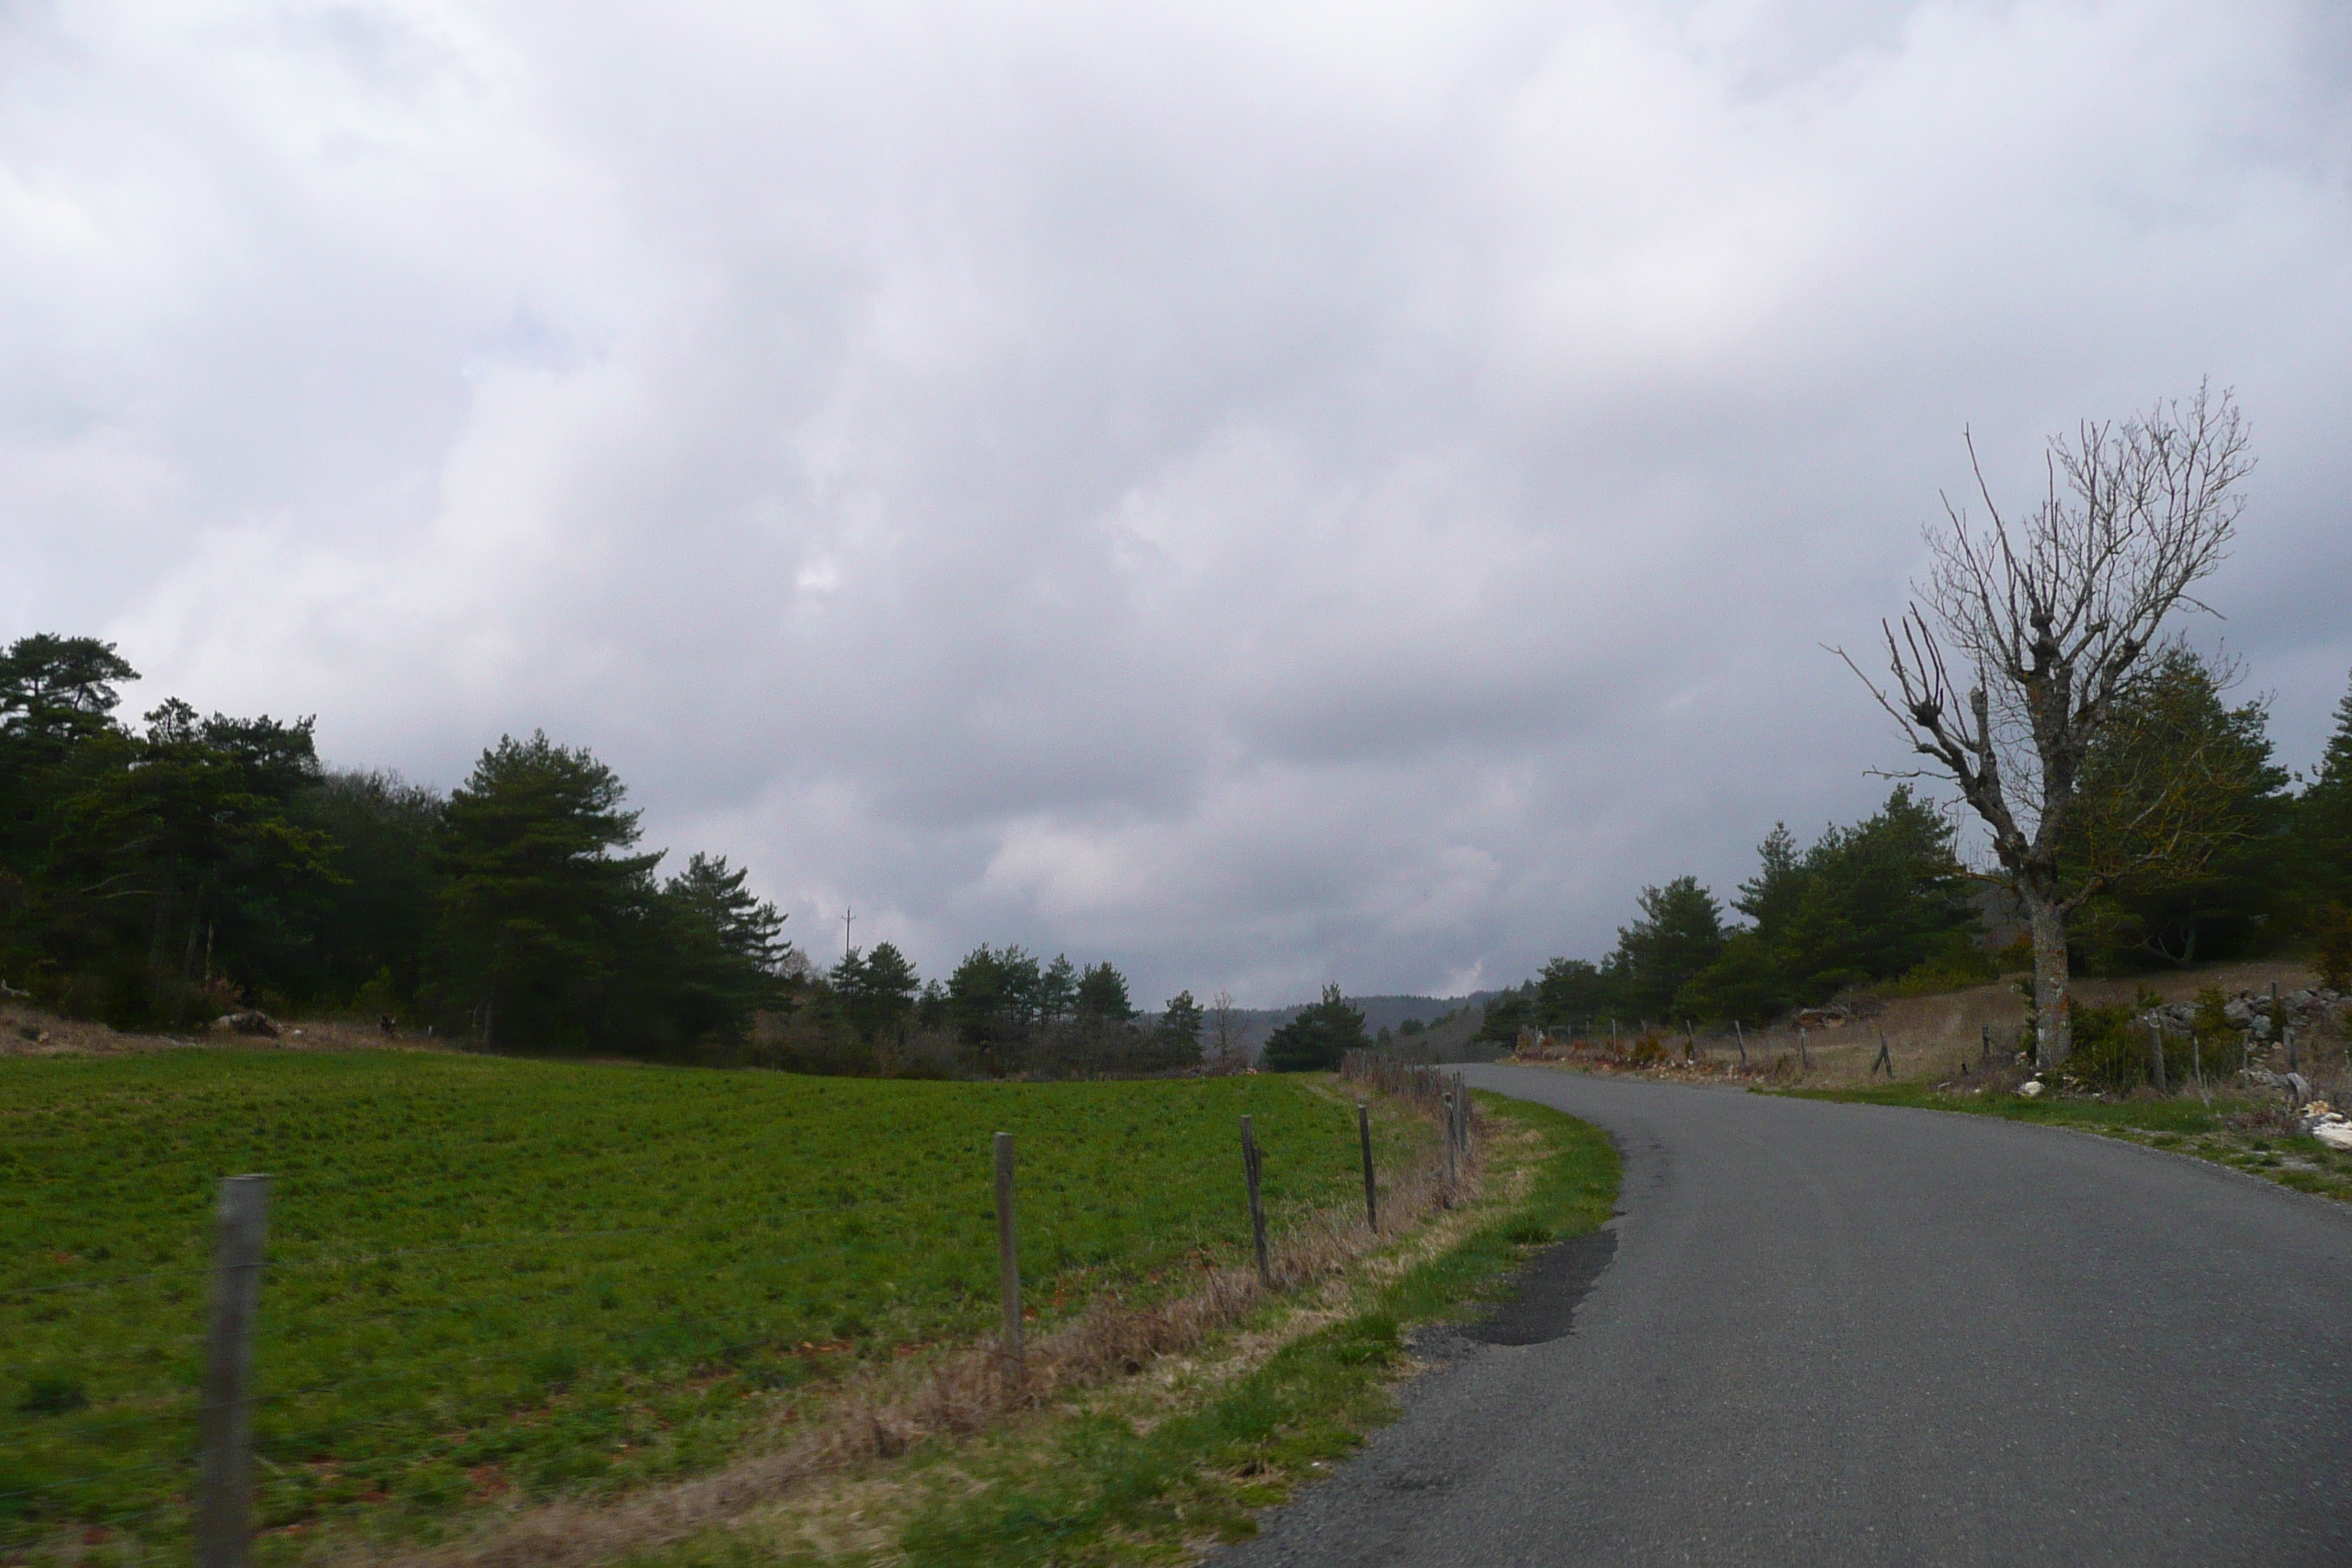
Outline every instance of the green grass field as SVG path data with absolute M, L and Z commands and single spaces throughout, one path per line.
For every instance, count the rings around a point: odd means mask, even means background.
M 1267 1356 L 1220 1366 L 1215 1346 L 1173 1381 L 1145 1377 L 1088 1392 L 961 1443 L 919 1447 L 892 1475 L 855 1491 L 856 1531 L 836 1532 L 796 1509 L 768 1510 L 629 1558 L 632 1568 L 1122 1568 L 1194 1562 L 1204 1542 L 1242 1540 L 1255 1532 L 1257 1510 L 1286 1500 L 1402 1413 L 1394 1386 L 1411 1373 L 1411 1331 L 1423 1323 L 1473 1320 L 1510 1294 L 1517 1269 L 1550 1243 L 1588 1233 L 1609 1220 L 1621 1184 L 1615 1146 L 1606 1132 L 1541 1106 L 1481 1094 L 1488 1181 L 1449 1238 L 1404 1270 L 1365 1266 L 1314 1293 L 1312 1321 Z M 1251 1336 L 1279 1335 L 1304 1303 L 1278 1299 L 1263 1303 L 1246 1328 Z
M 1234 1263 L 1247 1247 L 1235 1119 L 1255 1115 L 1276 1215 L 1349 1201 L 1359 1181 L 1351 1106 L 1316 1081 L 1277 1078 L 1027 1085 L 901 1083 L 425 1055 L 190 1051 L 120 1058 L 0 1060 L 0 1549 L 59 1539 L 166 1549 L 185 1536 L 214 1192 L 222 1174 L 271 1173 L 270 1256 L 257 1348 L 257 1487 L 263 1559 L 295 1557 L 321 1527 L 427 1536 L 478 1501 L 578 1489 L 614 1489 L 713 1466 L 849 1367 L 986 1333 L 996 1310 L 990 1134 L 1018 1138 L 1024 1269 L 1030 1300 L 1048 1322 L 1104 1292 L 1178 1289 L 1201 1265 Z M 1394 1114 L 1378 1123 L 1383 1164 L 1421 1157 L 1435 1135 L 1426 1121 Z

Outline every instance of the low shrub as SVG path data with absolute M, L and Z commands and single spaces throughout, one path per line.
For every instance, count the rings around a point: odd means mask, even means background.
M 1998 957 L 1980 947 L 1964 932 L 1954 932 L 1932 955 L 1904 973 L 1890 988 L 1893 995 L 1912 996 L 1940 994 L 1982 984 L 1998 978 L 2002 970 Z
M 2063 1070 L 2087 1086 L 2104 1092 L 2125 1092 L 2155 1083 L 2153 1030 L 2143 1016 L 2163 1003 L 2155 993 L 2143 988 L 2133 1003 L 2102 1008 L 2076 1007 L 2074 1011 L 2074 1050 Z M 2201 1005 L 2199 1020 L 2189 1031 L 2168 1027 L 2162 1031 L 2166 1089 L 2177 1091 L 2189 1086 L 2199 1070 L 2209 1076 L 2235 1069 L 2231 1044 L 2207 1035 Z

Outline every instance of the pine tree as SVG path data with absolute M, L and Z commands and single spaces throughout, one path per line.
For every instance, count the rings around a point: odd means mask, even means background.
M 625 790 L 613 772 L 584 751 L 561 747 L 538 731 L 527 742 L 506 737 L 482 755 L 448 804 L 441 853 L 446 876 L 439 973 L 446 1002 L 469 1010 L 485 1042 L 520 1049 L 577 1048 L 625 1040 L 645 1019 L 623 1013 L 627 981 L 640 973 L 653 937 L 651 870 L 659 854 L 625 854 L 639 839 L 638 813 L 624 808 Z
M 1201 1041 L 1205 1021 L 1203 1012 L 1187 989 L 1169 999 L 1152 1034 L 1151 1054 L 1155 1066 L 1164 1069 L 1196 1067 L 1202 1059 Z
M 1759 866 L 1756 877 L 1740 884 L 1740 898 L 1732 900 L 1732 907 L 1748 915 L 1758 936 L 1768 944 L 1780 942 L 1802 900 L 1809 876 L 1786 823 L 1778 823 L 1758 848 Z
M 1640 896 L 1641 919 L 1620 930 L 1614 966 L 1625 978 L 1625 1001 L 1638 1016 L 1665 1019 L 1682 985 L 1713 963 L 1726 941 L 1720 908 L 1713 894 L 1698 885 L 1695 877 L 1684 876 L 1659 887 L 1645 888 Z
M 2104 885 L 2076 913 L 2070 934 L 2078 953 L 2101 972 L 2250 955 L 2272 939 L 2280 890 L 2291 879 L 2280 860 L 2292 805 L 2284 793 L 2290 775 L 2274 763 L 2263 702 L 2227 703 L 2234 671 L 2179 647 L 2167 650 L 2124 687 L 2110 722 L 2088 754 L 2078 782 L 2075 816 L 2061 844 L 2068 885 L 2098 878 Z
M 1364 1028 L 1364 1014 L 1348 1004 L 1336 983 L 1325 985 L 1320 1001 L 1303 1009 L 1298 1016 L 1272 1032 L 1260 1054 L 1260 1066 L 1271 1071 L 1335 1071 L 1348 1050 L 1368 1047 L 1371 1042 Z
M 2316 906 L 2352 905 L 2352 690 L 2348 690 L 2336 708 L 2335 731 L 2326 743 L 2315 776 L 2296 803 L 2294 814 L 2294 838 L 2308 900 Z
M 1133 1018 L 1137 1010 L 1131 1005 L 1126 979 L 1114 966 L 1106 961 L 1085 970 L 1079 979 L 1075 996 L 1076 1010 L 1079 1016 L 1123 1023 Z

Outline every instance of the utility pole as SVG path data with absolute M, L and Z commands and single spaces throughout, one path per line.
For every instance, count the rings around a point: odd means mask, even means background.
M 848 958 L 854 952 L 851 941 L 851 931 L 854 920 L 854 906 L 845 908 L 844 916 L 845 934 L 845 959 Z

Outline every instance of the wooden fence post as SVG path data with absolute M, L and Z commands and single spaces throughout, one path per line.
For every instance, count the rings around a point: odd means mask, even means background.
M 1368 1229 L 1376 1234 L 1378 1228 L 1376 1184 L 1373 1150 L 1368 1104 L 1360 1101 L 1357 1110 Z
M 1002 1351 L 1007 1380 L 1017 1389 L 1025 1379 L 1022 1323 L 1021 1284 L 1017 1258 L 1014 1199 L 1014 1142 L 1012 1134 L 1001 1131 L 994 1134 L 994 1178 L 1000 1261 L 1000 1288 L 1003 1331 Z
M 1457 1156 L 1454 1118 L 1454 1096 L 1449 1092 L 1444 1095 L 1444 1118 L 1446 1184 L 1449 1194 L 1454 1191 L 1457 1180 Z
M 1696 1042 L 1695 1033 L 1691 1020 L 1685 1017 L 1686 1046 L 1686 1060 L 1695 1063 L 1698 1060 L 1698 1053 Z
M 1245 1114 L 1241 1119 L 1241 1136 L 1248 1207 L 1256 1269 L 1262 1285 L 1270 1289 L 1272 1285 L 1266 1228 L 1261 1193 L 1262 1157 L 1254 1135 L 1253 1117 Z
M 1740 1065 L 1744 1072 L 1748 1067 L 1748 1056 L 1745 1049 L 1744 1034 L 1744 1026 L 1740 1019 L 1735 1018 L 1735 1028 L 1738 1044 Z
M 1892 1075 L 1891 1053 L 1885 1033 L 1879 1030 L 1880 1051 L 1873 1062 L 1870 1071 L 1866 1076 L 1874 1076 L 1883 1065 L 1891 1082 Z
M 1801 1025 L 1797 1025 L 1796 1029 L 1798 1049 L 1800 1058 L 1801 1070 L 1809 1070 L 1810 1063 L 1806 1039 L 1806 1031 Z
M 1979 1068 L 1989 1069 L 1990 1051 L 1990 1030 L 1989 1023 L 1981 1026 Z
M 250 1543 L 249 1491 L 252 1347 L 266 1244 L 268 1176 L 256 1174 L 225 1178 L 220 1184 L 216 1221 L 213 1310 L 207 1339 L 201 1416 L 203 1450 L 199 1484 L 196 1556 L 200 1568 L 245 1568 Z
M 2151 1077 L 2153 1085 L 2159 1093 L 2168 1091 L 2164 1054 L 2164 1037 L 2161 1024 L 2152 1020 L 2149 1026 L 2151 1045 Z

